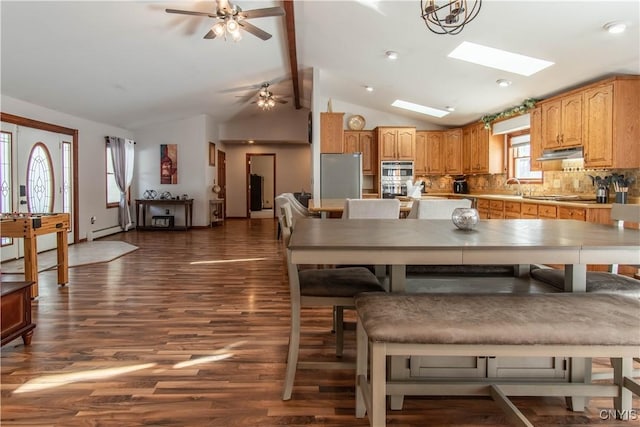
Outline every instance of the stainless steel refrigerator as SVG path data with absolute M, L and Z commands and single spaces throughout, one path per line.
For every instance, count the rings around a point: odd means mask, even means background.
M 348 154 L 321 154 L 320 159 L 320 195 L 321 199 L 329 199 L 362 198 L 362 157 L 361 153 L 350 153 Z

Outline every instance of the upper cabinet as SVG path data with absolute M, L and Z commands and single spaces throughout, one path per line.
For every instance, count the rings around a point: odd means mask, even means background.
M 543 149 L 542 146 L 542 116 L 541 107 L 537 107 L 530 111 L 530 141 L 531 163 L 531 171 L 542 171 L 542 162 L 535 160 L 541 157 Z
M 443 156 L 444 133 L 440 131 L 427 131 L 426 152 L 426 160 L 427 174 L 436 175 L 440 175 L 444 173 Z
M 554 148 L 573 147 L 582 145 L 583 119 L 583 108 L 582 93 L 562 97 L 551 102 L 544 102 L 541 107 L 542 117 L 542 126 L 543 148 Z
M 377 136 L 379 160 L 414 160 L 415 152 L 415 142 L 416 130 L 412 127 L 377 127 Z
M 463 138 L 462 129 L 453 129 L 445 131 L 416 131 L 416 151 L 414 169 L 415 176 L 427 175 L 463 174 L 462 158 L 463 152 Z
M 320 141 L 321 139 L 320 150 L 321 153 L 343 153 L 344 120 L 344 113 L 320 113 Z
M 591 87 L 583 91 L 584 113 L 584 153 L 585 167 L 639 168 L 640 164 L 640 150 L 637 145 L 640 140 L 640 127 L 637 122 L 640 115 L 640 78 L 618 78 L 605 84 Z
M 427 137 L 428 131 L 416 131 L 415 144 L 415 152 L 414 171 L 414 175 L 417 176 L 426 175 L 427 171 Z
M 373 131 L 348 131 L 344 130 L 344 153 L 354 153 L 358 152 L 362 153 L 362 161 L 363 175 L 375 175 L 377 172 L 377 150 L 375 150 L 375 136 Z
M 504 137 L 500 135 L 491 135 L 490 131 L 484 127 L 484 123 L 480 122 L 466 126 L 463 130 L 463 173 L 468 174 L 484 174 L 505 173 L 504 152 Z
M 571 91 L 541 102 L 536 109 L 532 110 L 531 123 L 532 158 L 537 158 L 540 149 L 535 145 L 540 143 L 542 149 L 582 146 L 584 150 L 584 162 L 586 168 L 640 168 L 640 151 L 637 145 L 640 138 L 640 127 L 637 122 L 640 115 L 640 76 L 616 76 Z M 538 165 L 532 161 L 532 169 L 539 169 Z M 536 137 L 538 125 L 540 129 L 540 138 Z M 539 107 L 540 111 L 539 123 L 536 114 Z
M 459 175 L 463 173 L 463 161 L 462 157 L 463 145 L 463 133 L 462 129 L 452 129 L 444 132 L 444 138 L 442 154 L 442 164 L 445 174 L 457 174 Z

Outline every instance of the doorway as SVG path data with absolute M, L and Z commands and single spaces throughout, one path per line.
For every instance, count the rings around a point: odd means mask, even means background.
M 276 157 L 275 153 L 246 153 L 246 180 L 247 218 L 274 218 L 275 179 L 276 167 Z
M 65 212 L 71 215 L 71 227 L 67 237 L 69 242 L 77 243 L 77 130 L 2 113 L 2 144 L 3 148 L 0 174 L 7 190 L 2 197 L 2 212 L 39 213 Z M 2 239 L 2 260 L 24 257 L 22 239 Z M 55 233 L 38 236 L 37 245 L 39 252 L 55 248 L 57 244 Z

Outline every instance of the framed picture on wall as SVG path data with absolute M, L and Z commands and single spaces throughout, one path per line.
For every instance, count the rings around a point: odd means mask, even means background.
M 160 184 L 178 184 L 178 170 L 177 166 L 178 162 L 177 157 L 177 144 L 160 144 Z
M 216 148 L 215 143 L 211 142 L 209 142 L 209 165 L 211 166 L 215 166 L 216 154 Z

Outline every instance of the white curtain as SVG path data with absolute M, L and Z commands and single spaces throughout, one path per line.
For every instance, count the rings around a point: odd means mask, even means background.
M 111 151 L 115 180 L 120 191 L 119 214 L 119 224 L 125 232 L 132 226 L 132 218 L 127 197 L 127 191 L 131 184 L 133 178 L 134 162 L 134 141 L 128 139 L 116 137 L 107 137 Z

